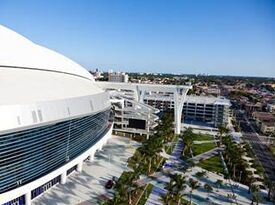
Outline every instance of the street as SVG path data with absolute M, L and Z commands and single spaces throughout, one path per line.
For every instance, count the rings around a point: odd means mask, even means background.
M 245 140 L 246 140 L 250 143 L 257 158 L 258 158 L 262 165 L 265 170 L 266 177 L 272 181 L 275 181 L 275 158 L 270 151 L 266 144 L 260 138 L 257 132 L 256 133 L 256 128 L 252 124 L 247 118 L 244 113 L 239 112 L 241 111 L 236 111 L 236 119 L 240 124 L 241 131 Z

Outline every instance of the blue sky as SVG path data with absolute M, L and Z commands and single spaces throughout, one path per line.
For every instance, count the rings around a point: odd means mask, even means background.
M 46 0 L 16 0 L 0 0 L 0 23 L 22 34 L 35 42 L 57 51 L 71 58 L 88 69 L 98 68 L 104 70 L 148 72 L 191 73 L 197 74 L 201 73 L 212 74 L 255 76 L 270 76 L 275 77 L 275 0 L 153 0 Z

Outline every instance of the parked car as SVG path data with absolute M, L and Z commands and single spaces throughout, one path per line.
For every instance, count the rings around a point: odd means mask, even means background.
M 114 184 L 113 180 L 108 180 L 105 185 L 106 190 L 107 189 L 111 189 L 112 188 Z

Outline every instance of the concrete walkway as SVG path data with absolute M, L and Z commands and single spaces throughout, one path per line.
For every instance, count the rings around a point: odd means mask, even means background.
M 150 182 L 150 183 L 154 185 L 154 187 L 148 198 L 146 202 L 146 205 L 162 205 L 161 200 L 161 196 L 167 192 L 164 188 L 164 185 L 171 180 L 171 179 L 162 172 L 159 172 L 152 176 L 155 178 L 155 179 Z M 181 153 L 184 147 L 184 143 L 183 143 L 182 139 L 179 139 L 175 145 L 175 146 L 169 159 L 167 160 L 166 161 L 163 167 L 163 169 L 171 169 L 175 168 L 176 164 L 179 163 L 180 157 L 181 157 Z
M 235 203 L 235 200 L 229 200 L 227 196 L 229 195 L 227 194 L 235 194 L 237 203 L 243 205 L 250 205 L 251 203 L 251 196 L 248 192 L 248 188 L 247 186 L 231 180 L 226 180 L 221 176 L 217 174 L 216 174 L 195 166 L 190 169 L 185 174 L 187 179 L 192 178 L 199 181 L 200 185 L 201 185 L 199 189 L 193 191 L 193 195 L 200 196 L 199 200 L 195 198 L 194 202 L 197 204 L 206 204 L 206 199 L 208 198 L 212 203 L 217 204 L 226 204 L 224 205 Z M 205 191 L 203 187 L 206 183 L 213 187 L 213 192 L 209 194 Z M 197 178 L 196 175 L 197 172 L 203 172 L 201 171 L 206 171 L 207 173 L 206 177 Z M 215 184 L 215 183 L 218 179 L 222 180 L 224 182 L 222 187 L 217 188 Z M 264 200 L 258 204 L 264 205 L 268 205 L 266 204 L 272 205 L 272 202 L 268 202 Z M 267 192 L 265 190 L 261 190 L 261 195 L 263 196 L 267 196 Z M 190 189 L 188 186 L 184 193 L 189 193 Z M 232 191 L 233 188 L 233 193 Z
M 243 205 L 251 205 L 251 196 L 248 192 L 248 187 L 244 185 L 234 181 L 230 180 L 226 180 L 221 176 L 217 174 L 208 171 L 196 166 L 193 167 L 188 169 L 186 173 L 184 173 L 187 182 L 191 177 L 199 182 L 200 186 L 201 187 L 193 191 L 192 198 L 192 202 L 199 205 L 202 204 L 212 204 L 217 205 L 222 204 L 228 205 L 236 203 Z M 172 173 L 183 173 L 177 169 L 177 164 L 183 160 L 177 160 L 174 158 L 168 160 L 163 167 L 162 171 L 155 174 L 153 178 L 147 179 L 147 183 L 150 183 L 154 185 L 153 189 L 147 200 L 146 205 L 161 205 L 161 195 L 163 195 L 168 191 L 164 189 L 166 185 L 170 180 L 169 176 L 165 174 L 165 170 L 168 170 Z M 203 187 L 205 184 L 209 184 L 213 189 L 213 193 L 207 193 Z M 190 188 L 188 185 L 187 187 L 182 193 L 186 195 L 186 200 L 189 200 Z M 205 177 L 197 178 L 196 175 L 197 172 L 201 172 L 204 171 L 208 174 Z M 218 188 L 216 187 L 215 183 L 218 179 L 224 182 L 222 186 Z M 182 147 L 178 145 L 174 148 L 176 157 L 179 152 L 179 147 Z M 233 194 L 236 196 L 236 200 L 229 199 L 228 196 Z M 262 197 L 267 196 L 267 191 L 261 190 Z M 262 205 L 267 204 L 271 205 L 273 204 L 264 200 L 260 204 Z M 182 166 L 186 166 L 183 163 Z M 218 148 L 214 149 L 217 151 Z M 178 154 L 178 159 L 180 156 Z
M 220 141 L 218 140 L 206 140 L 202 141 L 193 141 L 194 144 L 203 144 L 212 143 L 216 143 Z
M 223 148 L 221 148 L 217 147 L 213 149 L 203 153 L 199 155 L 195 156 L 192 158 L 191 158 L 194 163 L 199 163 L 199 161 L 204 160 L 210 158 L 219 154 L 219 152 L 223 150 Z
M 137 147 L 139 146 L 138 143 L 127 138 L 113 136 L 104 147 L 102 151 L 96 153 L 94 162 L 87 162 L 83 164 L 83 171 L 80 173 L 75 172 L 69 176 L 66 185 L 59 184 L 52 188 L 42 195 L 33 200 L 32 203 L 34 205 L 71 205 L 80 204 L 91 205 L 98 204 L 107 198 L 111 198 L 113 195 L 113 190 L 109 190 L 104 187 L 105 183 L 114 176 L 119 177 L 127 168 L 127 159 L 133 155 Z

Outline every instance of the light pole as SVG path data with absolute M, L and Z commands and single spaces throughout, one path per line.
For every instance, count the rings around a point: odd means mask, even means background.
M 240 171 L 239 182 L 241 181 L 242 171 Z

